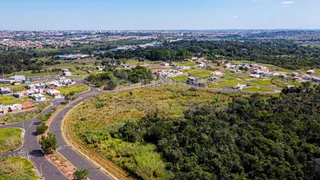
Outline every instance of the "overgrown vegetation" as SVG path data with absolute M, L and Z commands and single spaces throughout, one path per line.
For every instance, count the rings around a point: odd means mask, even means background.
M 8 153 L 9 152 L 15 150 L 21 146 L 23 142 L 22 141 L 21 136 L 22 130 L 18 128 L 2 128 L 4 129 L 0 129 L 0 154 Z
M 183 116 L 183 112 L 195 104 L 208 103 L 213 103 L 218 107 L 226 106 L 231 100 L 232 96 L 239 96 L 237 95 L 228 95 L 202 90 L 192 90 L 185 86 L 175 85 L 161 85 L 159 86 L 136 90 L 129 92 L 124 92 L 117 94 L 107 94 L 95 97 L 80 105 L 72 111 L 65 121 L 68 134 L 73 138 L 73 142 L 88 148 L 92 151 L 97 152 L 101 157 L 109 159 L 132 174 L 138 172 L 139 176 L 146 178 L 153 177 L 152 171 L 162 177 L 167 176 L 164 162 L 161 159 L 161 155 L 155 151 L 156 147 L 150 144 L 129 143 L 111 136 L 109 132 L 113 131 L 119 128 L 124 124 L 126 120 L 137 120 L 143 117 L 150 112 L 157 112 L 164 117 L 171 117 L 179 121 Z
M 34 164 L 33 166 L 32 162 L 25 158 L 18 157 L 16 156 L 17 157 L 4 158 L 0 158 L 0 179 L 7 180 L 14 180 L 21 179 L 36 180 L 40 178 L 36 175 L 34 168 L 35 169 Z
M 155 145 L 157 150 L 162 156 L 166 164 L 166 169 L 171 172 L 172 179 L 290 179 L 313 179 L 320 176 L 319 166 L 320 148 L 320 121 L 319 100 L 320 86 L 312 87 L 305 85 L 304 87 L 285 89 L 280 97 L 267 98 L 256 95 L 247 98 L 241 97 L 234 99 L 226 109 L 221 110 L 210 104 L 196 106 L 185 112 L 183 121 L 177 121 L 171 118 L 164 118 L 155 113 L 137 121 L 131 121 L 127 123 L 111 136 L 119 138 L 127 142 L 143 144 L 148 143 Z M 159 176 L 154 174 L 155 178 Z
M 47 154 L 51 154 L 56 150 L 57 146 L 57 140 L 55 135 L 49 132 L 47 136 L 42 136 L 39 142 L 39 144 L 40 144 L 43 151 Z
M 120 84 L 133 83 L 131 84 L 141 83 L 145 84 L 150 83 L 153 79 L 152 73 L 148 68 L 140 66 L 136 66 L 138 67 L 131 69 L 133 70 L 117 70 L 99 74 L 93 74 L 88 77 L 87 80 L 88 81 L 98 87 L 100 87 L 104 86 L 106 91 L 107 90 L 112 90 L 116 88 L 118 84 Z

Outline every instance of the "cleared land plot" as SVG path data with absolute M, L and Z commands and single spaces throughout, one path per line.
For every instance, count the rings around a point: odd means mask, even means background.
M 192 67 L 196 66 L 196 62 L 181 62 L 183 63 L 178 63 L 180 67 L 181 66 L 188 66 Z
M 189 76 L 178 76 L 174 77 L 170 77 L 171 80 L 178 82 L 183 82 L 187 81 L 187 80 Z
M 19 157 L 12 157 L 8 158 L 4 158 L 0 159 L 0 179 L 7 180 L 35 180 L 39 179 L 35 172 L 35 168 L 33 164 L 27 159 Z
M 67 95 L 72 94 L 76 95 L 74 94 L 79 94 L 85 92 L 89 90 L 89 87 L 85 85 L 81 84 L 78 84 L 74 85 L 65 87 L 57 88 L 57 90 L 59 90 L 62 94 L 66 96 Z
M 10 105 L 11 104 L 20 104 L 20 103 L 28 101 L 29 102 L 34 102 L 34 100 L 28 97 L 22 98 L 16 98 L 11 95 L 5 96 L 0 95 L 0 104 Z
M 242 84 L 250 84 L 247 82 L 242 80 L 229 78 L 230 79 L 227 79 L 223 81 L 219 81 L 220 84 L 230 88 L 234 87 L 237 83 Z
M 15 150 L 21 146 L 22 144 L 21 136 L 22 130 L 18 128 L 3 128 L 5 129 L 0 129 L 0 154 L 8 153 L 9 152 Z
M 185 72 L 189 74 L 190 76 L 202 78 L 209 78 L 213 76 L 212 73 L 212 71 L 204 69 L 199 68 L 196 68 L 188 70 L 184 70 L 181 72 Z

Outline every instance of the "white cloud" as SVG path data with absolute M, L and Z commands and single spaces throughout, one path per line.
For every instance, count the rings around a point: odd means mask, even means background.
M 293 1 L 283 1 L 281 4 L 285 6 L 290 6 L 296 3 Z
M 235 15 L 235 16 L 232 17 L 236 19 L 239 17 Z

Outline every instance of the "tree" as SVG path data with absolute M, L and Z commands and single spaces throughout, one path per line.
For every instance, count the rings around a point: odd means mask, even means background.
M 53 153 L 54 149 L 55 151 L 57 147 L 57 141 L 56 136 L 51 133 L 48 133 L 48 136 L 42 136 L 40 141 L 39 142 L 43 151 L 47 154 L 49 154 Z
M 74 174 L 75 179 L 79 180 L 83 180 L 87 179 L 88 176 L 90 172 L 88 169 L 78 169 L 74 172 L 73 176 Z
M 43 134 L 48 128 L 49 127 L 44 124 L 42 124 L 36 128 L 36 131 L 38 135 Z

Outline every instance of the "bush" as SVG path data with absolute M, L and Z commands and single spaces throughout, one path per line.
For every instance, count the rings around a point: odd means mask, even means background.
M 45 133 L 45 132 L 48 128 L 49 127 L 44 124 L 42 124 L 36 128 L 36 131 L 38 135 Z
M 90 172 L 88 169 L 78 169 L 73 173 L 75 174 L 73 174 L 76 180 L 83 180 L 87 179 L 88 176 Z

